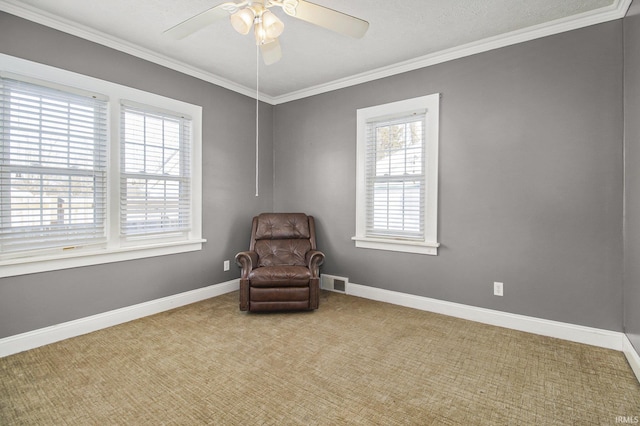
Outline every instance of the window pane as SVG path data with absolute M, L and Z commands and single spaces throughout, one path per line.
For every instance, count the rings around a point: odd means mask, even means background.
M 375 126 L 375 174 L 378 176 L 401 176 L 407 174 L 421 174 L 423 170 L 423 120 L 418 121 L 411 121 L 399 124 L 389 124 L 383 123 Z
M 121 233 L 125 235 L 137 235 L 176 232 L 184 232 L 189 229 L 190 187 L 189 156 L 190 120 L 133 107 L 123 106 L 123 173 L 121 183 Z
M 0 143 L 2 171 L 0 175 L 1 202 L 0 227 L 0 245 L 2 253 L 52 247 L 61 247 L 105 240 L 106 170 L 106 103 L 90 97 L 14 80 L 2 79 L 0 83 L 0 114 L 3 130 Z
M 407 117 L 384 121 L 370 122 L 367 156 L 367 193 L 368 217 L 367 224 L 368 234 L 420 239 L 424 234 L 424 204 L 425 166 L 424 115 L 418 116 L 412 114 Z
M 131 178 L 126 180 L 126 210 L 123 210 L 123 221 L 122 225 L 126 234 L 153 233 L 167 231 L 173 231 L 183 228 L 188 220 L 184 203 L 185 203 L 181 196 L 181 188 L 183 184 L 179 181 L 175 181 L 152 179 L 139 179 Z
M 422 205 L 421 196 L 422 192 L 422 185 L 420 181 L 401 181 L 399 182 L 383 182 L 374 184 L 373 203 L 371 208 L 373 220 L 371 231 L 373 233 L 401 235 L 405 236 L 419 233 L 421 229 Z

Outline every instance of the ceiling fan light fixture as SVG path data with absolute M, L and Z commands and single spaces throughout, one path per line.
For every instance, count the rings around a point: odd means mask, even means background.
M 253 10 L 249 8 L 244 8 L 235 13 L 230 16 L 230 20 L 233 27 L 237 32 L 243 35 L 248 34 L 250 30 L 255 18 Z
M 280 36 L 284 29 L 284 25 L 282 21 L 273 13 L 267 10 L 262 15 L 262 24 L 268 39 L 274 39 Z
M 280 7 L 286 15 L 307 22 L 343 35 L 360 38 L 367 32 L 369 25 L 368 21 L 304 0 L 225 0 L 227 1 L 204 11 L 170 28 L 163 33 L 177 39 L 181 39 L 222 18 L 229 17 L 233 28 L 242 35 L 247 35 L 253 26 L 256 41 L 267 64 L 276 63 L 282 56 L 278 37 L 283 33 L 284 25 L 282 21 L 268 9 L 276 6 Z
M 254 33 L 257 46 L 258 45 L 263 45 L 271 41 L 267 36 L 265 27 L 263 25 L 261 20 L 257 20 L 257 21 L 254 26 Z

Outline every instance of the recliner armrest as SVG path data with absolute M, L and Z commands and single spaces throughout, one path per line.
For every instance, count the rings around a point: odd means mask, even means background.
M 306 258 L 307 266 L 311 272 L 312 277 L 319 277 L 319 267 L 323 264 L 325 257 L 324 253 L 320 251 L 316 250 L 312 250 L 306 253 Z
M 258 262 L 258 256 L 256 252 L 252 251 L 244 251 L 238 253 L 235 257 L 235 261 L 238 266 L 241 267 L 241 279 L 247 279 L 250 272 L 257 266 Z

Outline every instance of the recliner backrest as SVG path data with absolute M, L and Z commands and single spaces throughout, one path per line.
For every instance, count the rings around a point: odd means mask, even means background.
M 295 265 L 302 266 L 306 265 L 306 253 L 315 248 L 315 232 L 313 218 L 303 213 L 263 213 L 254 218 L 251 246 L 258 255 L 259 266 Z

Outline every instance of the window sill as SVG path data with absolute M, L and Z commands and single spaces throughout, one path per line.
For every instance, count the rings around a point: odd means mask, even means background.
M 51 254 L 43 256 L 18 258 L 0 261 L 0 278 L 86 266 L 153 257 L 201 250 L 205 239 L 195 239 L 133 246 L 114 249 L 83 249 L 73 253 L 67 252 L 56 254 Z
M 380 239 L 365 237 L 357 237 L 352 237 L 357 248 L 361 248 L 381 250 L 430 255 L 437 255 L 440 244 L 436 242 L 419 242 L 403 240 L 385 239 Z

